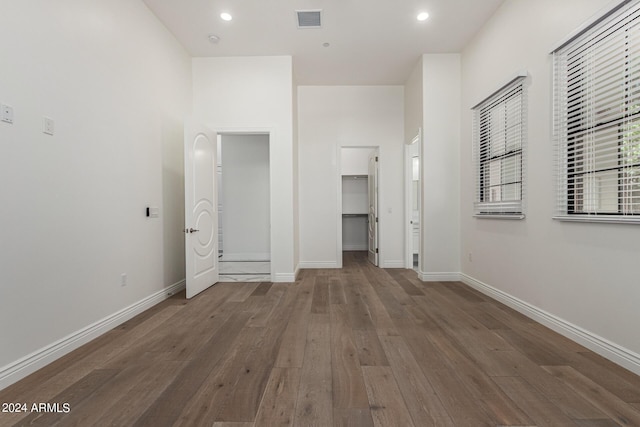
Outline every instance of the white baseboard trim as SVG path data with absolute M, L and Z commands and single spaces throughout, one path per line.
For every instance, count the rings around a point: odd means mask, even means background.
M 460 281 L 460 273 L 450 272 L 425 272 L 419 271 L 418 276 L 421 281 L 427 282 L 434 281 L 441 282 L 445 282 Z
M 5 388 L 32 373 L 56 360 L 141 313 L 184 289 L 186 281 L 182 280 L 151 295 L 121 310 L 98 321 L 38 350 L 12 363 L 0 368 L 0 390 Z
M 302 269 L 334 269 L 339 268 L 337 263 L 334 261 L 319 261 L 321 262 L 314 261 L 311 261 L 307 262 L 300 262 L 299 264 L 299 268 Z
M 405 264 L 404 260 L 388 260 L 390 261 L 385 261 L 382 266 L 382 268 L 405 268 Z
M 291 283 L 295 282 L 296 278 L 296 274 L 295 272 L 293 273 L 275 273 L 275 277 L 273 279 L 273 283 Z
M 473 288 L 492 298 L 501 302 L 528 317 L 548 327 L 558 333 L 576 342 L 640 376 L 640 355 L 634 352 L 608 340 L 556 316 L 500 290 L 473 278 L 465 274 L 461 274 L 461 281 Z

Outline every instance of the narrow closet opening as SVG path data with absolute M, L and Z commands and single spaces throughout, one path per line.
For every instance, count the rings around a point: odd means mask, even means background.
M 367 251 L 368 247 L 368 179 L 367 175 L 342 175 L 342 227 L 343 251 Z
M 341 147 L 341 184 L 342 210 L 341 215 L 342 227 L 342 253 L 343 257 L 348 253 L 364 260 L 368 259 L 377 266 L 377 225 L 376 220 L 377 212 L 377 183 L 370 170 L 370 158 L 377 158 L 377 149 L 370 147 Z M 372 250 L 376 253 L 373 257 L 368 253 Z M 374 211 L 372 215 L 372 205 Z
M 405 268 L 411 268 L 418 272 L 421 272 L 421 243 L 422 239 L 421 216 L 422 206 L 421 197 L 421 156 L 422 132 L 420 128 L 417 134 L 409 143 L 405 145 L 405 216 Z
M 420 237 L 420 166 L 419 145 L 414 143 L 411 147 L 411 167 L 412 171 L 411 192 L 411 222 L 410 220 L 411 230 L 412 267 L 414 270 L 419 271 Z
M 269 134 L 223 134 L 218 135 L 218 221 L 220 282 L 271 281 L 270 253 L 270 191 Z

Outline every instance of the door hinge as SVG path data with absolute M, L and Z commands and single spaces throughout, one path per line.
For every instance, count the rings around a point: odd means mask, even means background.
M 377 162 L 378 162 L 378 158 L 376 155 L 375 160 Z
M 378 217 L 376 217 L 375 222 L 378 223 Z
M 378 248 L 376 248 L 376 254 L 380 253 L 379 252 Z

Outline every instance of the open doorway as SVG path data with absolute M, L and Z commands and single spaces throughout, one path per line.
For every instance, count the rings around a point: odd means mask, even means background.
M 415 136 L 410 143 L 405 146 L 405 194 L 406 204 L 405 208 L 406 216 L 406 231 L 405 235 L 406 247 L 406 258 L 405 267 L 413 269 L 419 272 L 421 265 L 420 255 L 421 251 L 421 148 L 421 131 Z
M 271 281 L 271 244 L 269 134 L 257 134 L 223 133 L 218 136 L 217 174 L 218 178 L 218 237 L 220 272 L 220 282 Z
M 340 147 L 339 207 L 340 215 L 338 221 L 338 254 L 339 266 L 342 266 L 342 260 L 347 252 L 362 252 L 363 259 L 367 259 L 374 265 L 379 266 L 378 211 L 378 147 Z

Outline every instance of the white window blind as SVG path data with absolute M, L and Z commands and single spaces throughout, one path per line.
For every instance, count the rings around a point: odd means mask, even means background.
M 521 74 L 472 109 L 474 117 L 473 142 L 474 163 L 476 170 L 476 194 L 474 206 L 475 216 L 486 217 L 523 218 L 524 214 L 526 148 L 525 144 L 526 130 L 526 91 L 524 85 L 525 74 Z
M 557 203 L 556 219 L 640 222 L 640 0 L 627 2 L 571 39 L 553 53 L 554 71 L 554 135 L 556 154 Z

